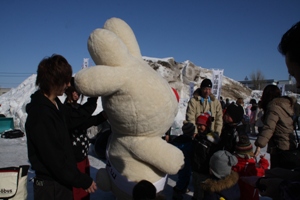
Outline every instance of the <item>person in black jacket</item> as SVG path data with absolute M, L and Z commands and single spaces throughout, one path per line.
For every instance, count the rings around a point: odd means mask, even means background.
M 98 114 L 90 117 L 86 120 L 84 120 L 74 128 L 71 128 L 69 131 L 71 138 L 72 145 L 75 156 L 77 162 L 77 166 L 80 172 L 90 175 L 90 166 L 88 157 L 89 145 L 89 139 L 87 136 L 87 128 L 98 125 L 103 122 L 106 121 L 106 117 L 103 111 Z M 65 93 L 67 97 L 63 105 L 65 105 L 75 112 L 80 112 L 84 107 L 89 106 L 89 102 L 82 105 L 77 102 L 81 95 L 76 91 L 75 87 L 71 85 L 71 86 L 66 89 Z M 80 188 L 73 187 L 73 192 L 74 200 L 88 200 L 90 197 L 89 193 L 84 190 Z
M 244 114 L 244 111 L 242 106 L 238 105 L 234 102 L 232 102 L 227 108 L 223 116 L 223 126 L 220 138 L 219 147 L 219 149 L 226 150 L 233 154 L 234 152 L 236 143 L 239 135 L 243 135 L 246 134 L 245 131 L 245 126 L 242 122 Z
M 63 95 L 66 89 L 70 84 L 72 73 L 72 68 L 66 59 L 60 55 L 53 55 L 44 59 L 38 64 L 36 84 L 39 88 L 35 93 L 31 95 L 31 102 L 26 107 L 27 117 L 25 125 L 27 141 L 28 157 L 32 168 L 35 172 L 36 176 L 34 180 L 34 199 L 42 200 L 45 199 L 56 199 L 73 200 L 72 187 L 84 188 L 89 193 L 93 192 L 97 189 L 96 184 L 90 176 L 81 172 L 77 169 L 76 162 L 72 147 L 68 129 L 77 126 L 81 121 L 86 119 L 91 116 L 96 107 L 97 98 L 93 98 L 89 99 L 88 104 L 80 113 L 72 111 L 61 103 L 57 96 Z
M 184 156 L 184 167 L 178 171 L 177 176 L 178 174 L 178 180 L 177 178 L 176 184 L 173 188 L 173 194 L 172 199 L 175 200 L 180 200 L 184 198 L 183 195 L 184 194 L 188 192 L 189 192 L 188 186 L 190 181 L 191 171 L 191 166 L 192 146 L 192 139 L 195 132 L 195 127 L 192 123 L 185 121 L 183 123 L 182 130 L 183 134 L 175 138 L 171 141 L 172 144 L 179 148 L 182 152 Z
M 238 184 L 239 176 L 237 172 L 232 171 L 232 167 L 236 165 L 238 161 L 236 157 L 229 152 L 225 150 L 219 150 L 212 155 L 209 162 L 210 172 L 210 177 L 200 184 L 202 189 L 204 190 L 204 196 L 203 200 L 240 200 L 240 189 Z
M 201 183 L 209 177 L 209 162 L 210 158 L 218 149 L 219 136 L 218 133 L 211 132 L 210 128 L 212 119 L 209 113 L 203 113 L 196 118 L 196 124 L 198 131 L 194 138 L 192 142 L 192 180 L 194 188 L 193 200 L 199 200 L 203 199 L 204 195 L 204 191 L 201 187 Z

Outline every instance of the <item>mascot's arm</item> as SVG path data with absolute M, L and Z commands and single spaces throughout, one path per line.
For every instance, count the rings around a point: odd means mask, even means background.
M 161 171 L 167 174 L 175 174 L 183 167 L 184 163 L 184 157 L 182 151 L 170 144 L 166 143 L 166 141 L 165 141 L 159 137 L 153 138 L 145 137 L 141 137 L 143 138 L 138 138 L 134 140 L 131 151 L 134 154 L 141 160 L 154 166 L 160 170 Z
M 126 81 L 127 77 L 123 67 L 112 67 L 100 65 L 84 69 L 78 72 L 75 76 L 75 85 L 79 92 L 80 92 L 85 95 L 90 96 L 104 96 L 112 94 L 121 88 L 122 88 L 122 86 Z

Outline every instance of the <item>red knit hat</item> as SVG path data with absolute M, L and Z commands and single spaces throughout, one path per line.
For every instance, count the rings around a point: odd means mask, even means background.
M 205 125 L 206 127 L 210 127 L 211 123 L 211 121 L 210 114 L 208 113 L 203 113 L 197 117 L 196 124 Z

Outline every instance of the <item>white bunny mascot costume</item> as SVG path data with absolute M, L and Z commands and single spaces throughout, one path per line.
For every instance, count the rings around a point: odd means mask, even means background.
M 135 184 L 141 180 L 145 179 L 153 183 L 159 193 L 163 188 L 166 180 L 166 174 L 175 174 L 183 167 L 184 159 L 182 152 L 177 148 L 169 144 L 161 138 L 167 130 L 171 127 L 178 110 L 178 103 L 172 89 L 166 81 L 142 59 L 139 47 L 134 34 L 132 30 L 127 23 L 120 19 L 116 18 L 112 18 L 107 20 L 103 28 L 96 29 L 91 34 L 88 40 L 88 49 L 90 54 L 97 66 L 86 68 L 78 72 L 75 77 L 75 84 L 78 90 L 82 93 L 89 96 L 101 96 L 103 107 L 107 115 L 112 128 L 112 133 L 107 151 L 107 164 L 105 169 L 99 169 L 97 174 L 96 181 L 99 188 L 105 191 L 112 191 L 118 199 L 131 199 L 132 191 Z

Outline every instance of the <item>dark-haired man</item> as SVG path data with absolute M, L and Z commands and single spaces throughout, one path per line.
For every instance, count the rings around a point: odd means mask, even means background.
M 278 46 L 278 49 L 281 54 L 285 56 L 286 65 L 288 70 L 289 74 L 295 78 L 297 82 L 297 87 L 300 88 L 300 21 L 294 25 L 283 35 L 281 40 Z
M 192 123 L 195 125 L 196 120 L 199 115 L 206 112 L 210 113 L 213 119 L 210 127 L 213 132 L 217 132 L 220 136 L 221 132 L 223 123 L 222 115 L 223 115 L 222 107 L 219 101 L 211 92 L 212 87 L 212 83 L 210 79 L 205 79 L 201 82 L 201 86 L 195 91 L 193 96 L 190 100 L 187 107 L 186 114 L 186 119 L 187 121 Z M 197 128 L 194 133 L 197 134 Z

